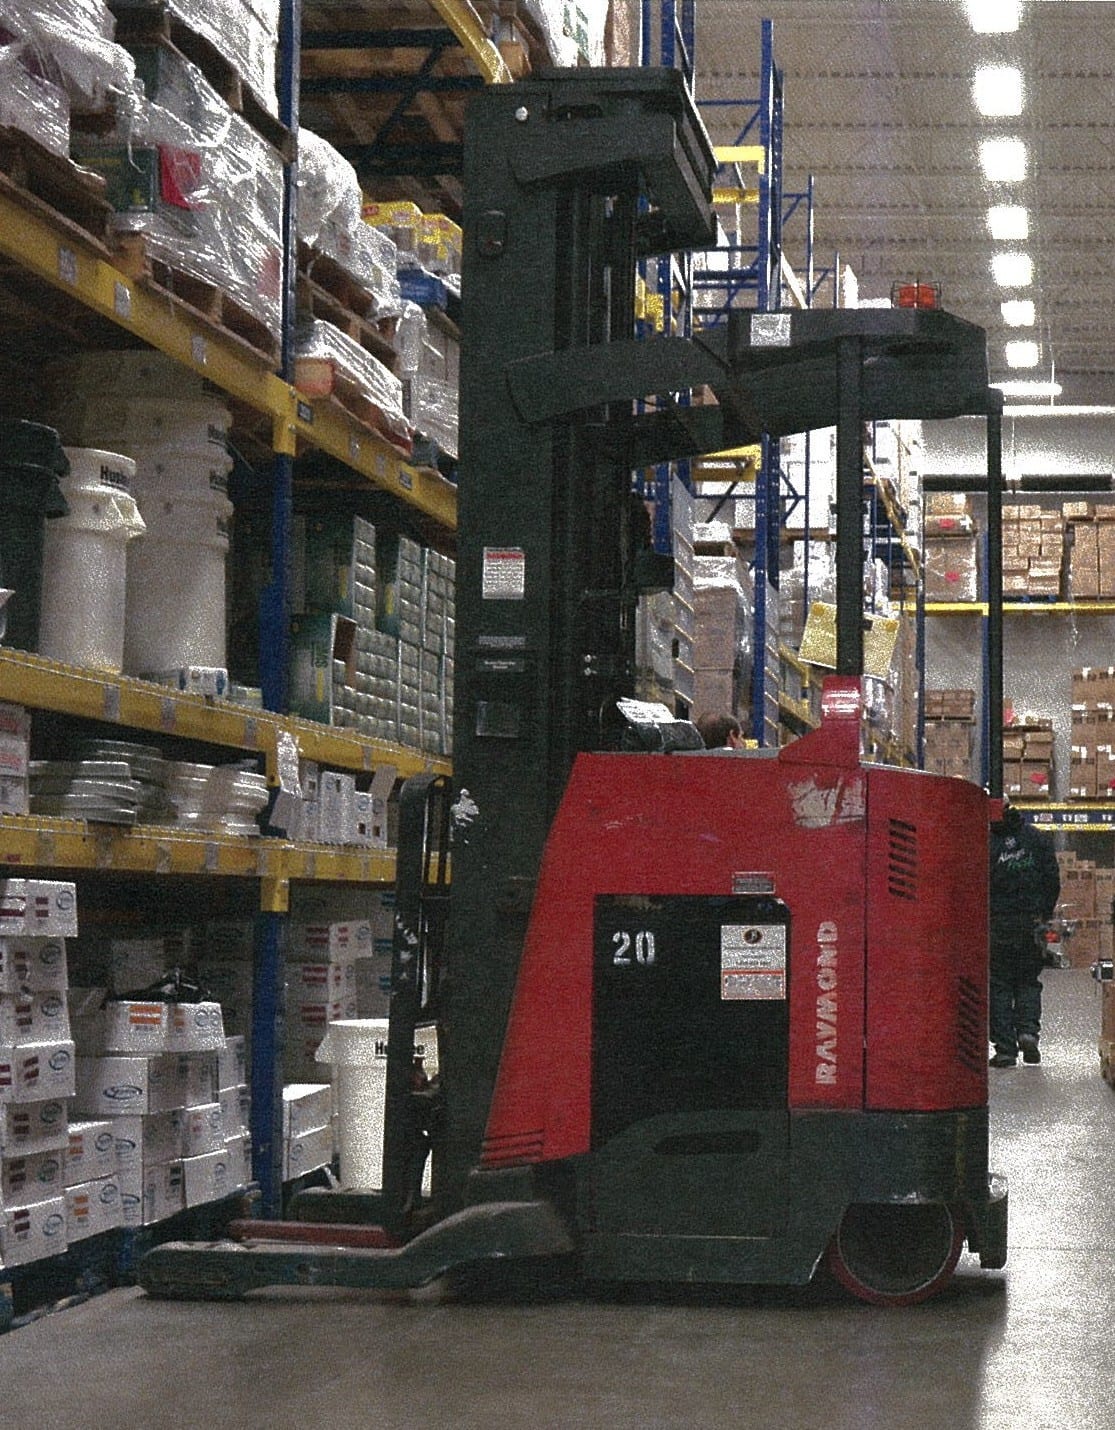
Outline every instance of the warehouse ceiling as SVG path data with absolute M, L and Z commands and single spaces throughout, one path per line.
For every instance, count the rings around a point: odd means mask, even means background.
M 831 267 L 835 253 L 854 270 L 862 299 L 886 298 L 894 280 L 917 277 L 941 284 L 944 307 L 986 328 L 992 380 L 1052 380 L 1062 388 L 1055 405 L 1115 404 L 1115 4 L 1104 0 L 1021 0 L 1018 29 L 1004 33 L 975 33 L 963 0 L 696 0 L 697 100 L 758 98 L 762 19 L 772 21 L 775 62 L 784 75 L 784 188 L 798 192 L 815 176 L 815 268 Z M 986 117 L 975 108 L 972 83 L 978 65 L 1016 67 L 1023 77 L 1022 109 L 1016 117 Z M 981 140 L 1015 138 L 1027 145 L 1027 174 L 1019 181 L 990 183 L 980 169 Z M 1028 237 L 997 242 L 988 231 L 988 208 L 994 205 L 1026 208 Z M 1032 259 L 1032 285 L 1000 289 L 992 276 L 996 255 L 1022 252 Z M 747 120 L 747 109 L 705 108 L 704 114 L 715 144 L 732 143 Z M 783 235 L 787 255 L 799 272 L 804 264 L 805 226 L 800 212 Z M 1041 345 L 1036 367 L 1008 368 L 1006 343 L 1026 339 Z M 1034 327 L 1007 327 L 1000 310 L 1003 300 L 1033 300 Z M 831 282 L 815 301 L 832 302 Z

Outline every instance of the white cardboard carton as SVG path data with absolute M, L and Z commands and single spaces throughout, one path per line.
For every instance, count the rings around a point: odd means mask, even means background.
M 67 1148 L 67 1106 L 64 1099 L 56 1098 L 24 1103 L 0 1103 L 0 1156 L 19 1156 L 41 1151 L 57 1151 Z
M 187 1208 L 224 1198 L 239 1184 L 232 1171 L 227 1153 L 222 1142 L 220 1149 L 200 1155 L 185 1158 L 182 1163 L 184 1174 L 185 1202 Z
M 247 1091 L 246 1087 L 222 1089 L 218 1096 L 226 1142 L 231 1138 L 247 1132 L 248 1125 L 244 1115 L 244 1095 Z
M 183 1147 L 183 1120 L 186 1115 L 184 1109 L 173 1109 L 157 1113 L 116 1117 L 110 1120 L 114 1136 L 114 1153 L 119 1170 L 136 1171 L 145 1166 L 152 1166 L 180 1160 Z
M 250 1149 L 250 1139 L 246 1132 L 225 1139 L 225 1150 L 229 1165 L 229 1175 L 232 1188 L 247 1186 L 252 1180 L 252 1173 Z
M 122 1193 L 118 1177 L 113 1175 L 72 1185 L 66 1188 L 65 1195 L 67 1230 L 69 1243 L 124 1226 L 124 1209 Z
M 28 936 L 55 938 L 76 937 L 78 932 L 76 889 L 74 882 L 34 879 L 23 880 L 25 897 L 24 926 L 19 932 Z M 8 880 L 9 885 L 18 881 Z
M 59 1195 L 22 1206 L 8 1207 L 0 1210 L 0 1265 L 10 1268 L 64 1252 L 67 1246 L 66 1225 L 66 1205 L 64 1195 Z
M 330 1123 L 332 1112 L 332 1084 L 297 1083 L 287 1085 L 283 1090 L 283 1132 L 284 1140 L 298 1139 L 306 1133 L 325 1127 Z
M 160 1001 L 109 1000 L 100 1011 L 100 1035 L 96 1047 L 89 1050 L 98 1053 L 128 1053 L 144 1054 L 165 1052 L 168 1047 L 168 1005 Z
M 301 962 L 290 965 L 288 975 L 288 999 L 301 1004 L 329 1003 L 353 998 L 356 994 L 356 980 L 355 961 L 349 957 L 342 961 L 314 962 Z
M 163 1220 L 185 1209 L 183 1164 L 181 1159 L 146 1167 L 121 1170 L 119 1178 L 125 1225 L 147 1225 Z
M 218 1101 L 219 1072 L 217 1054 L 210 1052 L 195 1052 L 176 1055 L 184 1066 L 184 1081 L 185 1093 L 182 1106 L 193 1107 Z
M 220 1101 L 189 1108 L 184 1111 L 182 1118 L 183 1134 L 182 1153 L 187 1160 L 203 1155 L 223 1151 L 225 1138 L 222 1108 Z
M 150 1056 L 120 1054 L 77 1058 L 77 1088 L 75 1111 L 91 1118 L 165 1111 L 182 1107 L 186 1100 L 186 1068 L 180 1056 L 166 1054 Z
M 59 1194 L 63 1191 L 66 1152 L 59 1150 L 31 1153 L 25 1156 L 5 1157 L 0 1161 L 0 1205 L 8 1206 L 23 1205 Z
M 20 1103 L 73 1096 L 75 1089 L 75 1049 L 72 1041 L 66 1040 L 61 1042 L 29 1044 L 16 1047 L 0 1046 L 0 1102 Z
M 218 1090 L 222 1092 L 243 1085 L 247 1080 L 245 1039 L 243 1035 L 234 1035 L 226 1038 L 225 1046 L 218 1051 Z
M 283 1178 L 288 1180 L 301 1176 L 308 1172 L 329 1164 L 332 1160 L 334 1148 L 333 1130 L 330 1126 L 309 1131 L 293 1140 L 283 1140 Z
M 70 1122 L 66 1166 L 64 1176 L 68 1187 L 113 1176 L 118 1171 L 115 1124 L 119 1119 L 106 1119 Z
M 0 994 L 0 1045 L 11 1047 L 24 1046 L 28 1044 L 58 1042 L 70 1039 L 70 1027 L 66 997 L 61 990 L 48 990 Z
M 6 936 L 0 938 L 0 993 L 16 993 L 27 990 L 32 991 L 64 990 L 67 986 L 67 965 L 65 940 L 58 938 L 41 938 Z
M 221 1007 L 218 1002 L 174 1003 L 168 1009 L 167 1046 L 171 1051 L 186 1052 L 218 1052 L 223 1049 L 226 1041 L 223 1025 Z
M 298 924 L 292 928 L 289 956 L 292 961 L 341 961 L 367 955 L 371 950 L 372 931 L 370 922 L 364 918 L 338 922 Z

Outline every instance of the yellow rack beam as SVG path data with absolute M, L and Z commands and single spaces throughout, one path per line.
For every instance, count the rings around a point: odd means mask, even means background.
M 718 165 L 738 164 L 754 164 L 758 173 L 764 173 L 766 162 L 766 149 L 761 145 L 730 145 L 728 146 L 714 146 L 714 156 Z
M 1071 602 L 1057 601 L 1007 601 L 1003 603 L 1003 610 L 1012 614 L 1043 615 L 1115 615 L 1115 601 L 1080 600 Z M 971 602 L 925 602 L 925 612 L 930 615 L 987 616 L 989 606 L 983 601 Z M 903 608 L 908 614 L 914 611 L 913 602 L 906 602 Z
M 729 205 L 733 204 L 758 205 L 759 199 L 758 191 L 740 186 L 714 186 L 712 193 L 712 201 L 714 205 Z
M 266 755 L 270 766 L 280 731 L 292 732 L 304 757 L 328 766 L 364 772 L 389 764 L 395 767 L 400 777 L 428 771 L 450 774 L 450 760 L 303 719 L 241 707 L 177 691 L 128 676 L 89 671 L 16 650 L 0 649 L 0 699 L 39 709 Z

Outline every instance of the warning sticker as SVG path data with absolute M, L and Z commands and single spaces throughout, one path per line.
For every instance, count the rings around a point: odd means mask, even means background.
M 523 600 L 525 596 L 525 552 L 520 548 L 501 548 L 485 547 L 483 551 L 482 580 L 482 598 L 486 600 Z
M 721 999 L 728 1000 L 786 999 L 786 925 L 778 924 L 724 925 L 721 929 Z

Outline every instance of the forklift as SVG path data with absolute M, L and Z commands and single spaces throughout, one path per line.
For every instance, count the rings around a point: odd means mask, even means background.
M 991 632 L 987 731 L 1001 730 L 1001 395 L 989 388 L 984 331 L 939 309 L 731 311 L 727 325 L 683 337 L 634 338 L 637 261 L 714 244 L 713 150 L 682 78 L 671 69 L 555 70 L 474 96 L 466 123 L 456 688 L 455 780 L 419 775 L 402 787 L 382 1190 L 312 1189 L 293 1201 L 290 1221 L 239 1223 L 237 1243 L 160 1245 L 141 1261 L 139 1283 L 156 1297 L 233 1297 L 276 1283 L 407 1288 L 490 1263 L 558 1261 L 597 1283 L 806 1284 L 824 1264 L 857 1296 L 883 1306 L 920 1302 L 947 1285 L 964 1244 L 990 1269 L 1007 1259 L 1007 1186 L 988 1170 L 987 995 L 987 845 L 1002 789 L 1002 750 L 990 739 L 990 793 L 972 783 L 862 760 L 863 423 L 976 415 L 987 419 Z M 635 683 L 635 618 L 640 595 L 670 587 L 671 562 L 651 548 L 644 505 L 631 494 L 636 468 L 829 425 L 837 427 L 837 673 L 825 681 L 820 727 L 781 749 L 704 751 L 688 720 L 630 724 L 622 711 Z M 440 1069 L 431 1086 L 413 1075 L 416 1031 L 436 1025 Z M 670 396 L 704 387 L 717 402 L 686 407 Z M 431 1193 L 420 1190 L 429 1152 Z

